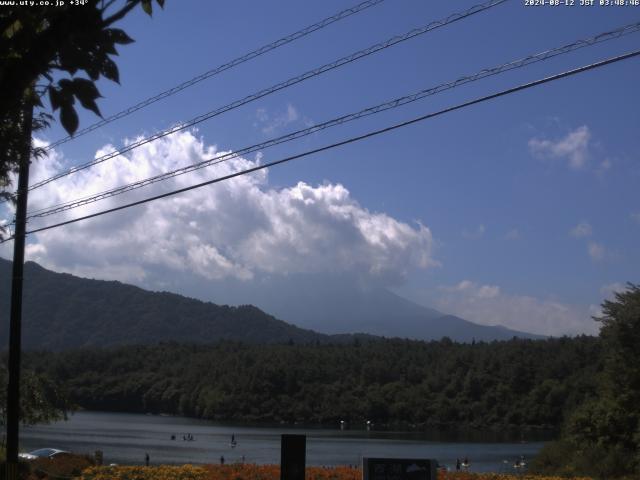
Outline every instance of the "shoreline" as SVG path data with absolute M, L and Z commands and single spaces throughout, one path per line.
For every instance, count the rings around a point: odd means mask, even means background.
M 343 425 L 339 421 L 335 422 L 309 423 L 268 420 L 228 419 L 213 419 L 166 412 L 159 413 L 118 410 L 93 410 L 81 408 L 66 413 L 69 418 L 78 413 L 105 414 L 143 415 L 149 417 L 183 419 L 207 423 L 213 426 L 228 427 L 267 428 L 273 429 L 282 428 L 317 430 L 340 430 L 357 432 L 398 433 L 427 434 L 437 431 L 453 435 L 459 434 L 464 439 L 467 434 L 492 434 L 503 436 L 505 442 L 521 441 L 524 436 L 530 435 L 545 437 L 542 439 L 535 439 L 525 440 L 526 442 L 535 441 L 549 442 L 558 438 L 561 429 L 548 425 L 526 425 L 504 424 L 480 425 L 471 424 L 437 423 L 414 424 L 408 422 L 374 423 L 368 429 L 366 420 L 360 420 L 351 422 L 345 421 Z

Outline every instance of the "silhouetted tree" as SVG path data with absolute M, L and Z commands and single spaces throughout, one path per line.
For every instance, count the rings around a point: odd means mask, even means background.
M 102 76 L 115 82 L 119 81 L 118 68 L 112 57 L 117 55 L 116 45 L 134 42 L 124 31 L 113 26 L 139 4 L 150 16 L 152 12 L 152 0 L 99 1 L 91 0 L 84 5 L 36 6 L 27 8 L 18 5 L 14 7 L 4 6 L 0 11 L 0 187 L 2 197 L 9 198 L 6 190 L 9 186 L 9 173 L 17 168 L 25 141 L 23 121 L 25 108 L 38 107 L 43 108 L 42 97 L 48 95 L 52 111 L 58 111 L 61 124 L 70 135 L 77 130 L 79 122 L 75 106 L 76 100 L 85 108 L 100 116 L 100 111 L 96 102 L 100 94 L 94 83 Z M 52 117 L 42 110 L 34 116 L 34 129 L 43 128 Z M 159 6 L 164 6 L 164 0 L 156 0 Z

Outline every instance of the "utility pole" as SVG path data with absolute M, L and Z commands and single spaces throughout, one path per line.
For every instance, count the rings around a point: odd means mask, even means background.
M 33 108 L 31 96 L 33 93 L 31 87 L 24 98 L 22 110 L 22 126 L 21 131 L 23 144 L 20 152 L 15 226 L 11 302 L 9 344 L 7 401 L 6 450 L 6 480 L 18 480 L 18 455 L 20 408 L 20 377 L 21 345 L 22 295 L 27 203 L 33 114 Z

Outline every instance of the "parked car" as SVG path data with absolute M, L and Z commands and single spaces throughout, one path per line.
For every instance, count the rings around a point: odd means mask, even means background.
M 59 456 L 59 455 L 70 454 L 70 452 L 62 450 L 51 448 L 43 448 L 27 453 L 19 453 L 18 455 L 20 459 L 27 460 L 33 460 L 37 458 L 53 458 Z

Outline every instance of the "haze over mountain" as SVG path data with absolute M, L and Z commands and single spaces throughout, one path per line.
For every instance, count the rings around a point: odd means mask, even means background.
M 353 337 L 343 334 L 356 332 L 396 337 L 436 339 L 446 336 L 458 341 L 508 339 L 514 336 L 534 337 L 500 327 L 482 326 L 414 304 L 382 288 L 358 286 L 344 278 L 319 283 L 303 276 L 272 280 L 256 290 L 255 303 L 283 315 L 291 324 L 278 319 L 253 306 L 222 306 L 166 292 L 152 292 L 118 282 L 85 279 L 47 270 L 33 262 L 26 262 L 25 269 L 23 346 L 27 349 L 41 348 L 57 350 L 87 346 L 108 346 L 128 344 L 151 344 L 164 341 L 207 343 L 225 339 L 257 343 L 279 343 L 291 340 L 297 343 L 351 341 Z M 4 301 L 0 342 L 7 342 L 11 263 L 0 258 L 0 294 Z M 324 332 L 320 333 L 307 329 L 312 325 Z
M 216 302 L 227 302 L 233 304 L 252 304 L 287 322 L 325 334 L 339 334 L 359 332 L 388 337 L 398 337 L 425 340 L 439 339 L 446 335 L 458 341 L 487 340 L 503 340 L 517 336 L 523 338 L 543 338 L 532 334 L 511 330 L 501 326 L 484 326 L 417 304 L 400 296 L 381 286 L 361 281 L 353 276 L 322 274 L 298 274 L 286 276 L 273 276 L 252 282 L 234 281 L 214 282 L 188 286 L 188 290 L 200 298 L 209 298 Z

